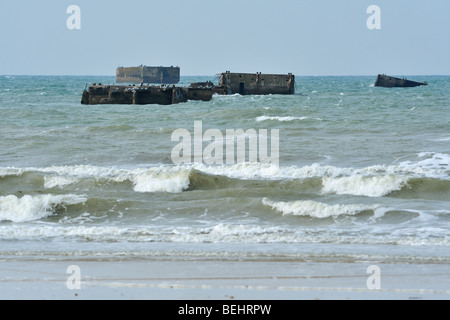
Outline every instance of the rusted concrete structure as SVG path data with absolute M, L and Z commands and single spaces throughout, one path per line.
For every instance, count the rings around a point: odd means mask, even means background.
M 166 85 L 157 86 L 145 85 L 105 85 L 93 83 L 83 93 L 81 103 L 86 105 L 107 104 L 133 104 L 137 105 L 152 104 L 169 105 L 193 100 L 210 101 L 214 94 L 225 94 L 225 90 L 212 86 L 179 87 Z
M 232 73 L 228 71 L 221 74 L 219 86 L 225 88 L 228 94 L 252 95 L 253 94 L 257 95 L 274 94 L 294 94 L 295 90 L 295 77 L 292 73 L 286 74 L 266 74 L 258 73 L 254 74 L 248 73 Z
M 145 77 L 146 67 L 140 67 L 135 68 L 119 68 L 117 72 L 119 78 L 128 82 L 139 82 L 139 85 L 111 85 L 93 84 L 84 90 L 81 103 L 90 105 L 99 104 L 155 104 L 168 105 L 193 100 L 210 101 L 214 94 L 224 95 L 237 93 L 243 95 L 258 94 L 262 95 L 267 94 L 294 94 L 295 77 L 291 74 L 284 75 L 255 73 L 257 74 L 235 73 L 226 72 L 221 74 L 219 86 L 214 85 L 212 81 L 193 83 L 188 87 L 177 87 L 173 85 L 166 85 L 162 84 L 157 86 L 147 84 L 148 78 Z M 141 79 L 136 73 L 141 72 Z
M 417 82 L 405 79 L 388 76 L 384 74 L 379 74 L 375 83 L 374 86 L 379 87 L 386 87 L 390 88 L 395 87 L 412 87 L 428 85 L 426 82 Z
M 100 104 L 155 104 L 168 105 L 187 101 L 186 95 L 181 88 L 170 86 L 160 86 L 162 87 L 144 85 L 140 86 L 112 85 L 93 84 L 89 86 L 89 88 L 83 92 L 82 104 L 89 104 L 91 105 Z
M 179 83 L 180 79 L 180 68 L 171 66 L 172 67 L 156 67 L 144 66 L 142 65 L 138 67 L 120 67 L 116 69 L 116 83 L 142 83 L 165 84 L 174 84 Z

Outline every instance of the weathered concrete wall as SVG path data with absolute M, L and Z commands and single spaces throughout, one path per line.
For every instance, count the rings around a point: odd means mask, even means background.
M 210 101 L 214 94 L 226 95 L 226 91 L 222 88 L 213 86 L 203 87 L 200 86 L 194 87 L 157 86 L 141 85 L 112 85 L 92 84 L 88 89 L 83 92 L 81 103 L 86 105 L 105 104 L 137 104 L 135 105 L 152 104 L 169 105 L 193 100 Z
M 126 104 L 131 103 L 132 99 L 132 93 L 125 90 L 128 87 L 120 86 L 108 85 L 96 84 L 92 84 L 87 91 L 87 97 L 83 95 L 84 104 Z
M 188 100 L 193 100 L 210 101 L 215 93 L 220 94 L 222 93 L 220 92 L 211 87 L 187 87 L 182 89 L 184 90 L 184 91 Z
M 242 95 L 261 94 L 261 95 L 268 94 L 295 94 L 295 76 L 291 74 L 266 74 L 258 73 L 254 74 L 244 73 L 231 73 L 228 71 L 221 74 L 220 81 L 220 86 L 225 88 L 228 94 L 235 94 L 237 93 Z
M 116 104 L 128 104 L 132 103 L 133 96 L 133 92 L 128 87 L 113 85 L 115 86 L 109 86 L 109 93 L 108 100 L 101 101 L 103 102 L 101 103 Z
M 140 66 L 138 67 L 121 67 L 116 69 L 116 82 L 121 83 L 133 83 L 141 83 L 174 84 L 180 81 L 180 67 L 158 67 Z
M 127 68 L 120 67 L 116 69 L 116 82 L 118 83 L 131 82 L 139 83 L 143 82 L 143 70 L 142 66 L 138 67 L 125 67 Z
M 143 83 L 151 83 L 172 84 L 179 83 L 180 79 L 180 67 L 147 67 L 143 66 Z
M 133 99 L 132 104 L 142 105 L 149 104 L 153 104 L 168 105 L 172 104 L 173 89 L 171 88 L 144 87 L 140 88 L 133 88 Z

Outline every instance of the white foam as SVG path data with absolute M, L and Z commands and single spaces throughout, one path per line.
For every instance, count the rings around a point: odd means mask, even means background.
M 325 218 L 334 217 L 342 215 L 355 215 L 364 211 L 373 211 L 377 209 L 378 205 L 361 205 L 355 204 L 343 205 L 339 204 L 333 205 L 309 200 L 286 202 L 275 202 L 264 198 L 262 201 L 263 204 L 269 206 L 273 209 L 285 215 L 308 216 L 316 218 Z
M 37 226 L 23 225 L 16 225 L 12 228 L 7 226 L 0 227 L 0 237 L 3 239 L 35 239 L 59 237 L 82 238 L 91 240 L 108 241 L 128 238 L 124 235 L 128 234 L 128 229 L 112 226 L 104 226 L 100 227 L 90 226 L 55 226 L 43 225 Z M 131 236 L 129 239 L 132 240 Z
M 35 171 L 56 174 L 62 176 L 77 178 L 90 178 L 105 179 L 112 180 L 118 182 L 122 182 L 128 179 L 129 177 L 130 170 L 125 169 L 121 169 L 110 167 L 103 167 L 88 165 L 78 165 L 74 166 L 55 166 L 43 168 L 32 168 L 26 169 L 30 171 Z
M 341 228 L 319 227 L 306 227 L 300 228 L 281 226 L 271 226 L 223 223 L 204 227 L 169 227 L 163 228 L 149 225 L 127 226 L 108 225 L 104 226 L 71 225 L 55 224 L 51 225 L 43 223 L 31 225 L 14 224 L 0 225 L 0 238 L 5 240 L 26 239 L 60 238 L 79 239 L 89 241 L 115 241 L 146 242 L 199 243 L 339 243 L 372 244 L 428 245 L 449 246 L 450 242 L 447 229 L 435 229 L 424 230 L 427 234 L 417 234 L 417 228 L 404 229 L 406 228 L 388 230 L 385 232 L 376 228 L 371 225 L 366 228 L 345 230 Z M 435 237 L 436 232 L 440 232 L 439 237 Z
M 19 176 L 25 171 L 24 169 L 20 169 L 12 168 L 6 167 L 8 168 L 0 168 L 0 177 L 13 176 Z
M 295 166 L 285 167 L 281 167 L 270 164 L 245 162 L 232 165 L 223 165 L 211 166 L 195 163 L 191 165 L 171 166 L 162 166 L 146 168 L 127 169 L 102 167 L 88 165 L 66 166 L 57 166 L 41 168 L 0 168 L 0 175 L 20 175 L 26 172 L 38 172 L 52 175 L 45 178 L 47 182 L 47 186 L 63 186 L 70 181 L 75 182 L 79 179 L 88 178 L 92 179 L 119 182 L 130 181 L 141 185 L 146 183 L 145 180 L 152 177 L 156 179 L 172 179 L 178 176 L 183 177 L 184 182 L 193 168 L 208 174 L 227 176 L 231 178 L 248 179 L 298 179 L 314 177 L 352 175 L 356 169 L 348 168 L 339 168 L 331 166 L 322 166 L 318 164 L 313 164 L 309 166 L 299 167 Z
M 260 122 L 268 120 L 273 120 L 283 122 L 287 122 L 297 120 L 304 120 L 309 118 L 307 117 L 303 117 L 285 116 L 284 117 L 278 116 L 267 116 L 263 115 L 256 118 L 256 122 Z
M 165 192 L 176 193 L 184 191 L 189 187 L 190 181 L 189 177 L 191 170 L 181 167 L 175 168 L 166 168 L 134 170 L 132 173 L 132 180 L 134 184 L 134 191 L 139 192 Z
M 400 189 L 407 184 L 408 178 L 404 176 L 394 175 L 373 176 L 369 176 L 351 175 L 353 176 L 338 178 L 330 178 L 326 177 L 322 179 L 323 183 L 322 192 L 327 193 L 346 194 L 373 197 L 381 197 L 387 195 L 392 192 Z
M 247 179 L 271 179 L 275 180 L 284 179 L 300 179 L 313 178 L 349 176 L 353 174 L 357 174 L 358 170 L 351 168 L 340 168 L 332 166 L 323 166 L 319 164 L 313 164 L 308 166 L 298 167 L 296 166 L 282 167 L 270 164 L 258 163 L 239 163 L 232 165 L 208 166 L 201 164 L 194 164 L 193 166 L 196 170 L 215 175 L 220 175 L 232 178 Z
M 267 227 L 251 225 L 237 224 L 225 224 L 221 223 L 214 226 L 202 228 L 177 228 L 166 230 L 166 239 L 172 242 L 193 243 L 237 243 L 260 242 L 285 242 L 292 238 L 292 234 L 284 228 L 275 226 L 273 227 Z
M 27 172 L 34 172 L 45 173 L 44 184 L 45 188 L 64 187 L 77 182 L 81 179 L 87 178 L 102 181 L 120 182 L 129 181 L 133 184 L 134 192 L 181 192 L 187 189 L 190 183 L 189 179 L 192 168 L 205 173 L 239 179 L 259 179 L 272 180 L 320 178 L 323 185 L 322 192 L 329 193 L 361 195 L 373 197 L 384 196 L 407 185 L 409 178 L 424 177 L 450 179 L 449 171 L 450 155 L 439 153 L 421 153 L 418 162 L 404 162 L 397 165 L 379 165 L 361 168 L 326 166 L 315 163 L 307 166 L 282 166 L 260 163 L 239 163 L 232 165 L 224 165 L 210 166 L 197 163 L 179 166 L 161 165 L 157 167 L 139 168 L 122 168 L 93 166 L 89 165 L 67 166 L 57 166 L 41 168 L 0 168 L 0 176 L 20 175 Z
M 207 166 L 198 164 L 194 165 L 195 169 L 209 174 L 226 176 L 231 178 L 246 179 L 272 179 L 270 180 L 322 178 L 322 193 L 358 195 L 372 197 L 379 197 L 387 195 L 395 191 L 400 190 L 408 184 L 409 179 L 416 177 L 442 177 L 443 171 L 439 170 L 424 168 L 417 166 L 373 166 L 359 169 L 351 168 L 342 168 L 331 166 L 324 166 L 317 164 L 300 167 L 293 166 L 289 167 L 279 167 L 268 164 L 252 163 L 242 163 L 229 166 Z
M 50 216 L 54 213 L 55 206 L 60 205 L 70 205 L 84 203 L 87 199 L 81 196 L 69 194 L 67 195 L 42 195 L 34 196 L 26 195 L 21 198 L 12 195 L 0 197 L 0 221 L 4 221 L 21 222 L 37 220 Z
M 400 165 L 407 167 L 415 168 L 436 169 L 442 169 L 446 170 L 450 169 L 450 155 L 442 153 L 432 152 L 423 152 L 418 154 L 418 158 L 426 158 L 416 162 L 410 161 L 402 162 Z
M 279 178 L 283 175 L 281 174 L 278 166 L 270 164 L 254 163 L 239 163 L 232 165 L 209 166 L 201 164 L 194 164 L 193 168 L 199 171 L 210 174 L 215 175 L 225 176 L 230 178 L 245 179 L 264 179 Z
M 134 191 L 139 192 L 181 192 L 189 187 L 189 175 L 191 171 L 191 167 L 181 167 L 163 166 L 146 168 L 130 169 L 111 168 L 86 165 L 81 165 L 77 166 L 57 166 L 38 169 L 33 167 L 26 170 L 37 171 L 54 174 L 54 176 L 44 178 L 46 188 L 61 187 L 78 182 L 81 178 L 87 178 L 117 182 L 131 181 L 134 185 Z
M 55 176 L 48 176 L 44 177 L 44 187 L 49 189 L 52 188 L 59 187 L 61 188 L 75 183 L 79 181 L 78 179 L 73 177 Z

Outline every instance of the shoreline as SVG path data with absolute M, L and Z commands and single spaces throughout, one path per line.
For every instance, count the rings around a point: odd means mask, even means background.
M 20 260 L 0 259 L 0 299 L 5 300 L 222 300 L 230 301 L 249 300 L 411 300 L 419 299 L 430 300 L 446 300 L 450 298 L 448 267 L 445 263 L 390 263 L 385 261 L 375 264 L 381 269 L 379 290 L 367 288 L 370 275 L 366 270 L 372 263 L 367 261 L 355 262 L 327 262 L 252 260 L 231 259 L 215 260 L 196 258 L 179 260 L 165 259 L 147 259 L 112 261 L 97 259 L 65 261 L 28 259 L 22 257 Z M 75 274 L 68 271 L 68 266 L 79 266 L 79 288 L 69 288 Z

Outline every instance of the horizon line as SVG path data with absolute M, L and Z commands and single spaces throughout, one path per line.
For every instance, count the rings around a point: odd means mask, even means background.
M 388 73 L 366 74 L 319 74 L 315 75 L 311 74 L 310 75 L 306 74 L 305 75 L 297 74 L 293 73 L 294 76 L 299 77 L 359 77 L 363 77 L 376 76 L 379 74 L 383 74 L 395 76 L 450 76 L 450 74 L 400 74 L 394 73 L 386 74 Z M 8 77 L 15 76 L 13 77 L 28 76 L 43 76 L 64 77 L 68 77 L 72 76 L 73 77 L 116 77 L 116 75 L 104 75 L 96 74 L 98 75 L 88 74 L 0 74 L 1 77 Z M 210 75 L 204 75 L 198 74 L 196 75 L 180 75 L 180 77 L 214 77 L 218 74 Z

